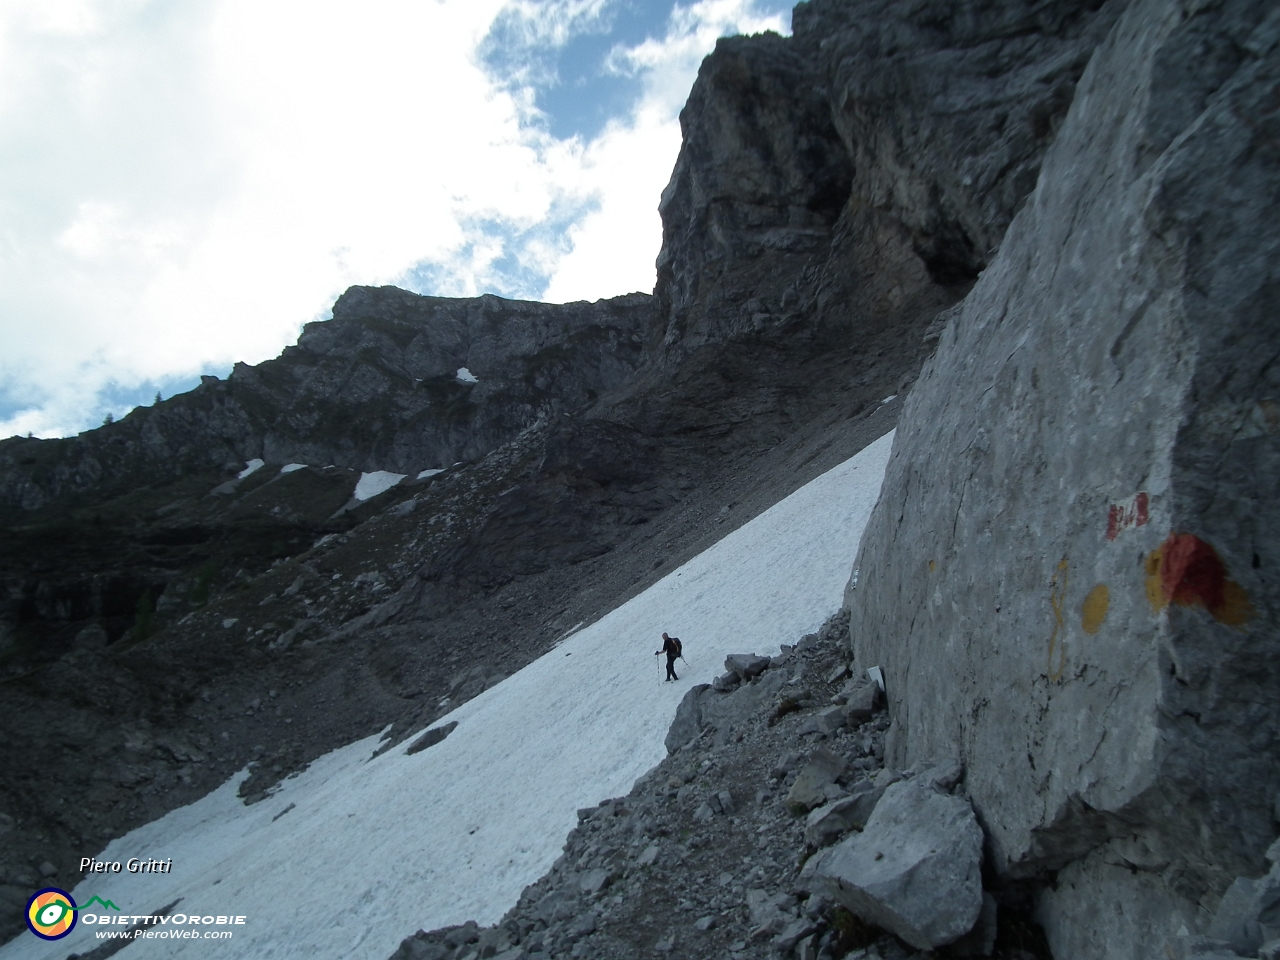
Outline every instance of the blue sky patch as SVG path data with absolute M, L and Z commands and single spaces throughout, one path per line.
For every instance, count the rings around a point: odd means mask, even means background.
M 480 47 L 481 59 L 492 75 L 512 88 L 530 87 L 548 132 L 559 139 L 594 139 L 612 118 L 624 117 L 641 95 L 641 78 L 620 72 L 610 60 L 613 50 L 636 47 L 647 39 L 663 39 L 676 4 L 673 0 L 611 0 L 594 13 L 573 17 L 549 15 L 535 19 L 514 8 L 501 13 Z M 758 0 L 754 6 L 757 14 L 789 14 L 793 4 L 788 0 Z
M 599 15 L 566 23 L 562 31 L 550 31 L 513 9 L 500 15 L 481 47 L 481 58 L 494 76 L 513 86 L 531 85 L 535 93 L 535 103 L 546 119 L 548 132 L 561 140 L 577 136 L 588 140 L 598 135 L 610 118 L 625 114 L 641 93 L 639 78 L 620 75 L 609 68 L 609 56 L 614 47 L 632 47 L 651 37 L 662 37 L 675 4 L 670 0 L 617 0 L 604 6 Z

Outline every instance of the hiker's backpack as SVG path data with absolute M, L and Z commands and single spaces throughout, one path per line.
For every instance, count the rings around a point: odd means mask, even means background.
M 682 645 L 681 641 L 677 638 L 672 638 L 676 653 L 677 657 L 682 656 Z

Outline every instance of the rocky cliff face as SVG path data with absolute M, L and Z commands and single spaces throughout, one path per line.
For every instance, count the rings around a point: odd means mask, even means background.
M 0 443 L 0 510 L 27 512 L 93 495 L 115 494 L 144 482 L 168 482 L 197 471 L 239 469 L 248 460 L 414 473 L 481 456 L 540 419 L 582 407 L 626 380 L 636 367 L 651 312 L 651 298 L 641 293 L 599 302 L 558 305 L 509 301 L 491 296 L 462 300 L 425 297 L 394 288 L 351 287 L 334 305 L 333 320 L 308 324 L 297 342 L 275 360 L 254 366 L 238 363 L 226 382 L 208 376 L 198 389 L 148 408 L 138 408 L 119 422 L 66 440 L 37 441 L 13 438 Z
M 849 197 L 852 166 L 848 151 L 837 135 L 812 51 L 791 39 L 769 36 L 720 40 L 714 54 L 705 60 L 681 119 L 684 142 L 673 176 L 660 201 L 665 240 L 658 261 L 657 293 L 665 347 L 688 350 L 709 342 L 746 337 L 800 318 L 805 290 L 804 270 L 823 263 L 831 247 L 832 229 Z
M 769 36 L 723 39 L 704 63 L 681 120 L 685 143 L 662 200 L 664 239 L 655 291 L 662 344 L 677 357 L 705 342 L 745 339 L 776 328 L 793 337 L 826 338 L 840 350 L 872 344 L 890 317 L 924 322 L 962 295 L 990 259 L 1014 214 L 1034 185 L 1044 151 L 1053 139 L 1092 50 L 1112 26 L 1121 4 L 1079 2 L 972 4 L 957 8 L 891 1 L 810 0 L 795 7 L 792 38 Z
M 1056 956 L 1128 957 L 1174 950 L 1179 933 L 1204 931 L 1232 879 L 1265 873 L 1264 853 L 1276 835 L 1280 784 L 1275 562 L 1278 441 L 1275 297 L 1277 182 L 1275 91 L 1280 71 L 1276 10 L 1267 3 L 1195 5 L 1145 0 L 1126 11 L 1090 64 L 1031 195 L 977 286 L 956 310 L 906 406 L 882 498 L 863 543 L 850 591 L 852 642 L 860 663 L 883 666 L 891 705 L 890 758 L 900 764 L 955 751 L 968 761 L 967 785 L 987 832 L 993 869 L 1007 877 L 1050 878 L 1039 907 Z

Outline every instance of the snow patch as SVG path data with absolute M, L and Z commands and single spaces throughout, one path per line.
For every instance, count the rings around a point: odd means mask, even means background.
M 362 501 L 367 500 L 380 494 L 400 483 L 408 475 L 394 473 L 387 471 L 373 471 L 375 472 L 362 473 L 353 493 L 354 500 Z
M 474 384 L 479 382 L 472 372 L 466 367 L 461 367 L 457 370 L 456 379 L 464 383 Z
M 459 723 L 447 739 L 411 757 L 405 753 L 415 736 L 375 759 L 376 735 L 326 754 L 267 799 L 247 808 L 235 794 L 244 771 L 208 796 L 113 841 L 98 858 L 122 861 L 143 851 L 174 858 L 172 873 L 90 876 L 72 891 L 81 904 L 96 894 L 119 905 L 122 912 L 141 915 L 179 898 L 186 915 L 246 915 L 247 925 L 235 927 L 235 956 L 276 958 L 386 957 L 413 931 L 473 920 L 492 924 L 553 864 L 580 808 L 623 793 L 665 755 L 663 740 L 679 701 L 692 684 L 712 681 L 728 653 L 771 651 L 817 629 L 839 606 L 864 526 L 876 501 L 892 445 L 892 433 L 796 492 L 622 606 L 566 638 L 561 646 L 434 723 Z M 24 935 L 0 948 L 0 960 L 62 957 L 94 947 L 96 927 L 82 919 L 70 936 L 54 943 Z M 689 665 L 680 682 L 663 684 L 654 649 L 663 630 L 681 637 Z M 128 956 L 209 958 L 206 942 L 169 939 L 131 943 Z
M 308 465 L 301 463 L 290 463 L 285 465 L 281 468 L 280 473 L 282 475 L 294 472 L 303 469 Z
M 264 466 L 264 460 L 256 458 L 246 462 L 245 468 L 237 474 L 237 479 L 243 479 L 254 473 L 259 469 Z
M 417 474 L 417 479 L 421 480 L 444 472 L 443 469 L 434 468 L 424 470 Z

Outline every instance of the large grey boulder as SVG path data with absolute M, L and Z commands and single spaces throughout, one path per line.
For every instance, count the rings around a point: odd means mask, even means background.
M 724 664 L 726 670 L 735 674 L 742 680 L 751 680 L 769 668 L 771 661 L 769 657 L 752 654 L 733 654 L 726 657 Z
M 880 500 L 864 535 L 850 592 L 852 642 L 858 662 L 883 666 L 894 724 L 887 739 L 887 762 L 903 768 L 920 758 L 958 752 L 967 762 L 966 788 L 988 829 L 994 870 L 1008 876 L 1057 876 L 1038 906 L 1054 955 L 1117 958 L 1156 952 L 1184 926 L 1194 934 L 1235 877 L 1261 874 L 1280 782 L 1280 583 L 1270 572 L 1280 563 L 1280 324 L 1274 307 L 1280 284 L 1280 153 L 1276 151 L 1275 92 L 1280 72 L 1280 10 L 1264 0 L 1212 4 L 1143 0 L 1129 6 L 1086 70 L 1032 193 L 970 295 L 950 316 L 936 352 L 905 404 Z
M 701 701 L 701 713 L 703 722 L 720 732 L 726 732 L 736 726 L 757 720 L 768 711 L 786 684 L 789 675 L 782 671 L 768 671 L 751 682 L 743 684 L 727 695 L 710 692 L 703 695 Z
M 851 830 L 862 830 L 886 790 L 869 780 L 863 780 L 853 790 L 851 795 L 812 810 L 807 817 L 804 836 L 806 844 L 812 847 L 822 847 L 832 843 Z
M 831 896 L 860 918 L 892 932 L 915 947 L 928 950 L 953 942 L 971 931 L 983 908 L 981 870 L 983 835 L 970 806 L 964 799 L 936 792 L 924 783 L 901 781 L 886 789 L 862 832 L 850 836 L 825 854 L 816 868 L 818 876 L 826 879 Z
M 702 696 L 710 687 L 706 684 L 699 684 L 690 688 L 682 699 L 664 741 L 668 753 L 675 752 L 698 736 L 703 730 L 701 703 Z
M 811 733 L 829 736 L 833 734 L 846 724 L 847 718 L 844 706 L 840 705 L 834 705 L 820 710 L 805 720 L 796 733 L 800 735 L 811 734 Z
M 847 767 L 843 759 L 825 748 L 818 748 L 798 774 L 787 795 L 786 802 L 793 810 L 806 811 L 825 802 L 826 798 L 824 788 L 833 783 L 846 772 Z
M 856 723 L 863 722 L 871 718 L 880 702 L 881 698 L 878 686 L 870 680 L 863 679 L 858 681 L 851 681 L 842 692 L 845 698 L 844 711 L 849 720 Z

